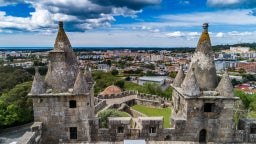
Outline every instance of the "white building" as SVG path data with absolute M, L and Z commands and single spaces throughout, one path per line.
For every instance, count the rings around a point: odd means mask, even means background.
M 161 86 L 165 84 L 166 77 L 160 76 L 142 76 L 144 77 L 140 77 L 138 81 L 139 86 L 140 85 L 144 85 L 144 83 L 155 83 L 161 85 Z

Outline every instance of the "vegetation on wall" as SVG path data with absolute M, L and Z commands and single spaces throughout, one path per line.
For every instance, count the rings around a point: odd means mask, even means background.
M 255 118 L 256 118 L 256 94 L 247 94 L 244 92 L 240 90 L 237 89 L 233 90 L 235 91 L 235 95 L 241 99 L 239 100 L 241 100 L 244 107 L 244 117 Z
M 125 113 L 119 111 L 114 109 L 110 109 L 106 110 L 100 111 L 98 114 L 99 119 L 100 118 L 101 123 L 100 123 L 102 128 L 107 128 L 108 124 L 108 117 L 129 117 L 129 115 L 125 115 Z

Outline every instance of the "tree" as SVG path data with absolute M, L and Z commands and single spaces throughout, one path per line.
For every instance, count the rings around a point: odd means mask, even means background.
M 7 93 L 2 94 L 2 96 L 0 98 L 0 128 L 2 128 L 19 125 L 19 124 L 23 124 L 29 122 L 33 120 L 33 111 L 32 100 L 27 97 L 27 95 L 29 92 L 31 88 L 32 82 L 26 82 L 17 85 Z
M 245 69 L 241 68 L 239 70 L 240 75 L 241 74 L 246 73 Z
M 231 82 L 233 86 L 240 84 L 241 84 L 241 81 L 235 80 L 237 79 L 232 79 Z
M 122 89 L 124 88 L 124 85 L 125 81 L 123 80 L 119 80 L 114 83 L 114 84 Z
M 118 70 L 115 69 L 111 71 L 111 74 L 114 76 L 118 75 L 119 71 L 118 73 Z
M 171 78 L 175 78 L 177 74 L 178 73 L 171 71 L 173 72 L 169 72 L 171 73 L 169 74 Z
M 18 67 L 10 67 L 6 66 L 8 67 L 0 67 L 0 94 L 4 92 L 6 93 L 16 85 L 27 81 L 31 81 L 32 79 L 32 75 L 23 69 L 24 68 Z
M 100 123 L 101 127 L 106 128 L 107 128 L 108 124 L 108 117 L 120 117 L 122 116 L 120 112 L 114 109 L 108 109 L 110 110 L 106 110 L 99 112 L 98 117 L 100 118 L 101 124 Z

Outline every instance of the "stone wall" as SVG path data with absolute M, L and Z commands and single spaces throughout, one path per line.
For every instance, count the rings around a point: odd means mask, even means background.
M 107 106 L 106 101 L 107 100 L 97 99 L 98 102 L 97 103 L 95 106 L 95 113 L 97 113 L 101 110 L 106 106 Z M 96 99 L 95 100 L 96 102 Z
M 31 130 L 30 132 L 26 132 L 18 141 L 17 144 L 39 144 L 41 143 L 42 129 L 42 122 L 33 122 L 35 123 L 31 126 Z
M 110 99 L 117 98 L 121 98 L 126 96 L 135 95 L 139 92 L 136 91 L 125 91 L 123 92 L 118 94 L 114 94 L 108 95 L 109 94 L 105 95 L 98 95 L 97 98 L 102 99 Z
M 43 139 L 42 142 L 45 143 L 50 141 L 52 143 L 57 143 L 61 141 L 65 141 L 72 142 L 76 140 L 70 139 L 70 128 L 77 127 L 77 140 L 81 141 L 88 141 L 88 135 L 87 133 L 89 129 L 88 124 L 88 118 L 93 117 L 94 115 L 94 103 L 90 103 L 90 95 L 76 95 L 65 93 L 59 94 L 44 94 L 37 96 L 32 96 L 33 100 L 34 117 L 34 121 L 38 121 L 43 122 L 44 126 L 43 129 L 44 133 L 42 135 Z M 70 102 L 73 101 L 76 103 L 76 107 L 71 107 Z

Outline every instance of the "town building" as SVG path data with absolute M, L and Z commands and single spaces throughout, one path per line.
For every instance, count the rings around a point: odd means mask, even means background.
M 146 83 L 153 83 L 157 84 L 161 86 L 165 84 L 166 77 L 160 76 L 142 76 L 144 77 L 139 77 L 138 85 L 139 84 L 140 85 L 144 85 Z
M 242 62 L 238 62 L 237 67 L 238 70 L 243 69 L 248 72 L 256 72 L 256 62 L 244 62 L 240 61 Z

